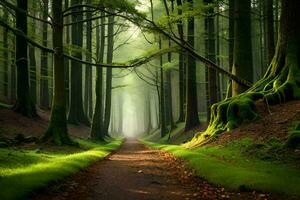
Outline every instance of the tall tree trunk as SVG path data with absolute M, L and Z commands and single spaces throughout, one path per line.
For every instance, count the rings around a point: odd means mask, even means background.
M 43 109 L 49 109 L 49 89 L 48 82 L 49 84 L 48 72 L 49 68 L 48 67 L 48 55 L 46 51 L 41 51 L 41 62 L 40 71 L 41 75 L 40 82 L 40 107 Z M 43 32 L 42 36 L 43 40 L 43 46 L 47 47 L 48 35 L 48 25 L 45 23 L 43 23 L 42 28 Z M 44 3 L 43 8 L 43 20 L 48 20 L 48 4 L 49 4 L 48 0 L 43 0 Z
M 270 64 L 273 58 L 275 50 L 274 37 L 274 25 L 273 6 L 273 0 L 264 0 L 264 11 L 263 9 L 264 15 L 264 24 L 265 40 L 266 46 L 265 44 L 266 50 L 266 54 L 267 64 Z
M 3 54 L 3 61 L 4 59 L 3 65 L 3 69 L 4 77 L 3 82 L 4 96 L 8 97 L 8 81 L 9 83 L 8 77 L 8 73 L 9 57 L 9 53 L 8 46 L 9 48 L 8 41 L 8 31 L 9 30 L 5 29 L 3 31 L 3 49 L 4 47 Z M 5 9 L 3 11 L 3 20 L 8 21 L 8 11 L 9 10 Z
M 251 37 L 251 14 L 250 16 L 251 8 L 251 0 L 245 0 L 243 1 L 235 0 L 235 18 L 234 51 L 234 55 L 233 74 L 246 80 L 252 82 L 253 80 L 252 50 Z M 233 91 L 233 96 L 239 94 L 243 92 L 248 89 L 234 81 L 232 87 Z
M 188 65 L 186 71 L 186 80 L 187 84 L 186 95 L 186 113 L 185 126 L 184 130 L 187 131 L 196 127 L 200 125 L 199 118 L 198 119 L 197 93 L 196 72 L 196 61 L 194 57 L 190 55 L 188 55 Z M 188 20 L 188 42 L 193 48 L 194 46 L 194 17 L 190 17 Z M 193 0 L 188 0 L 189 3 L 193 4 Z
M 164 80 L 164 75 L 162 65 L 163 67 L 163 60 L 161 55 L 160 57 L 160 133 L 161 137 L 164 137 L 167 133 L 166 121 L 165 110 L 165 97 Z M 159 46 L 160 50 L 162 47 L 162 43 L 160 38 L 159 42 Z
M 206 36 L 207 38 L 205 43 L 206 47 L 207 58 L 215 63 L 216 63 L 216 58 L 215 37 L 215 33 L 214 12 L 213 8 L 210 8 L 207 12 L 208 17 L 205 18 L 205 22 Z M 207 66 L 208 74 L 208 97 L 209 95 L 207 114 L 207 121 L 211 120 L 210 119 L 210 107 L 215 103 L 218 101 L 217 90 L 218 90 L 217 85 L 217 77 L 216 70 Z M 213 3 L 213 0 L 205 0 L 204 3 L 209 4 Z
M 35 52 L 35 48 L 33 45 L 29 45 L 29 60 L 30 78 L 30 88 L 32 99 L 32 100 L 36 105 L 37 99 L 37 75 L 36 77 L 37 70 Z M 31 30 L 33 37 L 34 38 L 35 38 L 36 32 L 36 20 L 32 19 Z M 35 10 L 36 8 L 36 2 L 32 2 L 33 9 Z M 33 15 L 34 17 L 34 14 Z
M 44 142 L 49 141 L 59 145 L 64 144 L 73 144 L 68 134 L 67 126 L 66 113 L 65 87 L 65 82 L 64 77 L 65 73 L 63 51 L 63 25 L 62 0 L 52 0 L 53 18 L 53 38 L 52 36 L 53 44 L 53 48 L 56 50 L 54 54 L 54 75 L 53 73 L 54 81 L 54 93 L 51 111 L 51 115 L 47 131 L 42 139 Z
M 11 84 L 10 88 L 11 90 L 10 96 L 11 100 L 16 100 L 16 64 L 15 62 L 11 62 L 11 72 L 10 76 Z M 12 39 L 12 46 L 14 49 L 13 53 L 12 51 L 11 53 L 11 57 L 17 57 L 15 56 L 16 52 L 15 54 L 16 50 L 15 52 L 16 44 L 15 46 L 16 42 L 16 39 Z
M 235 15 L 235 0 L 229 0 L 229 41 L 228 39 L 229 51 L 228 57 L 229 55 L 229 72 L 232 73 L 233 61 L 234 42 L 234 33 L 235 19 L 234 21 Z M 226 98 L 230 98 L 232 95 L 232 82 L 229 78 L 228 83 L 228 87 L 227 91 Z
M 167 113 L 166 111 L 168 121 L 167 122 L 170 126 L 170 131 L 174 129 L 176 126 L 174 120 L 173 113 L 172 90 L 172 73 L 170 69 L 168 70 L 166 70 L 166 102 L 165 100 L 166 105 Z M 169 51 L 168 56 L 168 62 L 172 63 L 172 55 Z M 171 47 L 171 42 L 169 39 L 169 47 Z
M 70 76 L 71 81 L 70 94 L 70 108 L 68 118 L 68 122 L 72 124 L 77 124 L 81 123 L 89 125 L 89 121 L 84 112 L 83 106 L 82 83 L 82 64 L 76 61 L 72 60 L 71 63 L 71 78 Z M 82 58 L 82 54 L 81 49 L 83 45 L 83 23 L 76 23 L 72 25 L 72 44 L 78 48 L 74 53 L 73 51 L 73 56 L 81 60 Z M 75 22 L 82 21 L 83 19 L 82 8 L 77 8 L 79 9 L 73 10 L 79 12 L 72 15 L 72 21 Z M 82 0 L 72 0 L 72 6 L 77 5 L 82 3 Z
M 86 115 L 90 118 L 92 114 L 92 70 L 92 66 L 90 65 L 86 65 L 85 72 L 85 96 L 84 94 L 85 100 L 84 98 L 85 111 Z M 92 62 L 92 21 L 87 21 L 86 28 L 86 44 L 87 48 L 86 61 L 88 62 Z M 92 13 L 88 7 L 87 9 L 86 18 L 89 19 L 93 18 L 92 17 Z M 93 2 L 90 0 L 88 0 L 87 3 L 89 5 Z
M 14 107 L 15 111 L 29 117 L 33 117 L 37 116 L 35 105 L 30 94 L 29 81 L 28 59 L 27 57 L 28 49 L 27 40 L 22 36 L 18 35 L 16 38 L 16 55 L 17 77 L 17 101 Z M 16 28 L 22 31 L 27 36 L 27 17 L 24 13 L 20 12 L 16 12 Z M 27 12 L 28 4 L 27 0 L 18 0 L 17 2 L 18 8 L 22 9 Z
M 104 140 L 103 127 L 103 74 L 103 68 L 97 66 L 96 71 L 96 76 L 95 89 L 96 99 L 95 106 L 92 119 L 91 133 L 90 134 L 92 139 L 97 140 Z M 103 11 L 101 14 L 102 18 L 101 19 L 101 32 L 97 22 L 96 35 L 96 40 L 97 60 L 99 62 L 103 62 L 104 60 L 105 37 L 105 14 Z
M 185 62 L 184 60 L 185 54 L 181 52 L 179 55 L 179 95 L 179 115 L 178 122 L 184 122 L 185 117 L 184 112 L 184 103 L 185 99 L 184 86 L 184 79 L 185 73 L 184 75 Z M 183 45 L 184 37 L 183 24 L 182 20 L 179 20 L 177 24 L 178 33 L 182 43 Z M 176 0 L 177 5 L 178 7 L 182 6 L 182 1 L 180 0 Z M 182 15 L 182 10 L 180 9 L 178 9 L 178 15 Z
M 106 86 L 105 101 L 105 105 L 104 124 L 104 128 L 103 130 L 105 135 L 108 136 L 108 130 L 110 122 L 111 108 L 112 88 L 112 68 L 107 68 L 106 71 Z M 110 64 L 111 64 L 113 60 L 114 38 L 114 16 L 109 16 L 108 19 L 108 35 L 107 42 L 108 40 L 107 47 L 107 63 Z
M 65 73 L 65 84 L 66 90 L 65 88 L 66 94 L 66 108 L 68 111 L 69 107 L 69 99 L 70 95 L 69 94 L 70 88 L 69 84 L 70 80 L 70 74 L 69 76 L 70 68 L 70 60 L 67 58 L 64 59 Z M 64 43 L 69 45 L 70 43 L 70 26 L 66 26 L 65 31 Z M 65 0 L 64 3 L 64 9 L 67 9 L 69 6 L 69 0 Z M 70 23 L 70 16 L 66 16 L 65 19 L 66 23 Z M 66 53 L 69 54 L 69 53 L 68 49 Z

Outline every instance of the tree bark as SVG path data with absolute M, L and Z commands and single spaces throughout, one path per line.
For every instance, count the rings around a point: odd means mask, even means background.
M 65 82 L 64 77 L 65 73 L 63 51 L 63 23 L 62 4 L 62 0 L 52 0 L 53 18 L 53 38 L 52 36 L 53 44 L 53 48 L 55 49 L 54 58 L 54 75 L 53 73 L 54 81 L 54 93 L 52 106 L 51 111 L 51 115 L 47 131 L 41 141 L 47 142 L 48 141 L 59 145 L 64 144 L 75 144 L 70 138 L 68 134 L 67 126 L 66 113 L 65 87 Z
M 213 62 L 216 63 L 216 54 L 215 41 L 216 43 L 215 36 L 215 28 L 214 15 L 213 17 L 214 12 L 213 8 L 210 8 L 207 12 L 208 17 L 205 18 L 205 24 L 206 36 L 207 38 L 205 43 L 207 56 L 206 57 Z M 211 120 L 210 119 L 210 107 L 215 103 L 218 101 L 217 90 L 218 90 L 217 85 L 217 75 L 216 70 L 207 66 L 208 74 L 208 101 L 207 108 L 208 106 L 207 113 L 207 121 Z M 211 0 L 205 0 L 204 3 L 206 4 L 210 4 L 214 2 Z
M 264 22 L 265 42 L 266 56 L 265 56 L 267 60 L 266 63 L 269 64 L 270 64 L 273 58 L 275 50 L 274 37 L 274 25 L 273 6 L 273 0 L 264 0 L 264 11 L 263 9 L 264 15 Z
M 48 67 L 48 55 L 46 51 L 41 51 L 41 62 L 40 71 L 41 75 L 40 82 L 40 107 L 47 110 L 50 108 L 49 105 L 49 92 L 48 81 L 49 83 L 48 72 L 49 68 Z M 48 35 L 48 27 L 46 23 L 43 23 L 42 28 L 43 32 L 42 36 L 43 40 L 42 45 L 43 43 L 43 46 L 47 47 Z M 43 8 L 43 15 L 42 19 L 44 20 L 48 20 L 48 4 L 49 4 L 48 0 L 43 0 L 44 3 Z
M 72 60 L 71 63 L 71 72 L 70 83 L 71 81 L 70 90 L 70 108 L 68 118 L 68 122 L 72 124 L 78 125 L 80 123 L 84 124 L 89 125 L 89 121 L 84 112 L 83 106 L 82 85 L 82 64 L 76 61 Z M 73 56 L 81 60 L 82 58 L 82 54 L 81 49 L 83 45 L 83 23 L 76 23 L 72 25 L 72 44 L 78 48 L 73 52 Z M 80 13 L 76 13 L 72 15 L 72 22 L 77 22 L 83 20 L 83 14 L 81 12 L 83 8 L 79 8 L 74 11 L 78 11 Z M 71 0 L 73 6 L 82 3 L 82 0 Z
M 3 91 L 4 96 L 8 97 L 8 82 L 9 84 L 8 75 L 8 71 L 9 59 L 8 46 L 9 48 L 8 41 L 8 31 L 9 30 L 5 29 L 3 31 L 3 49 L 4 47 L 3 54 L 3 60 L 4 58 L 3 66 L 4 70 L 3 71 L 4 74 L 3 79 Z M 5 9 L 3 11 L 3 18 L 6 22 L 8 19 L 8 11 L 9 10 Z
M 196 72 L 196 62 L 195 58 L 191 55 L 189 53 L 188 58 L 188 65 L 186 71 L 186 80 L 187 84 L 186 97 L 186 113 L 185 126 L 184 130 L 187 131 L 192 129 L 200 125 L 200 122 L 198 117 L 197 94 Z M 194 46 L 194 17 L 190 17 L 188 20 L 188 42 L 193 48 Z M 189 3 L 193 4 L 193 0 L 188 0 Z
M 36 75 L 37 71 L 35 51 L 35 47 L 33 45 L 29 45 L 29 60 L 30 78 L 30 88 L 32 99 L 32 100 L 36 105 L 37 99 L 37 77 Z M 36 32 L 36 20 L 32 20 L 31 32 L 32 32 L 33 38 L 35 38 Z M 36 2 L 32 2 L 33 9 L 36 9 Z M 32 15 L 35 16 L 35 14 Z
M 14 106 L 14 110 L 19 113 L 23 114 L 25 116 L 29 117 L 33 117 L 37 116 L 36 108 L 31 96 L 30 91 L 29 81 L 28 60 L 27 54 L 28 50 L 27 40 L 22 36 L 17 35 L 16 38 L 16 55 L 17 77 L 17 101 Z M 27 17 L 24 13 L 16 12 L 16 28 L 22 31 L 27 36 Z M 22 9 L 27 11 L 28 5 L 27 0 L 18 0 L 17 2 L 18 8 Z
M 103 127 L 103 74 L 103 68 L 97 66 L 96 71 L 96 76 L 95 89 L 96 99 L 94 111 L 92 119 L 91 133 L 90 134 L 92 139 L 97 140 L 104 140 Z M 97 59 L 99 62 L 103 62 L 104 58 L 105 38 L 105 19 L 104 17 L 105 13 L 103 12 L 100 14 L 102 15 L 101 22 L 101 32 L 99 26 L 97 26 L 96 31 L 96 41 Z
M 84 98 L 85 111 L 86 115 L 90 118 L 92 114 L 92 70 L 92 66 L 90 65 L 86 65 L 85 70 L 85 96 L 84 94 L 85 100 Z M 87 48 L 86 61 L 91 63 L 92 61 L 92 21 L 87 21 L 86 28 L 86 44 Z M 89 19 L 93 18 L 92 17 L 92 12 L 87 12 L 86 14 L 86 18 Z M 88 0 L 86 4 L 90 5 L 92 1 L 90 0 Z M 87 11 L 91 10 L 87 8 Z
M 252 48 L 251 39 L 251 14 L 250 16 L 251 8 L 251 0 L 246 0 L 242 1 L 238 0 L 235 0 L 235 16 L 234 49 L 234 57 L 233 70 L 233 74 L 246 80 L 252 82 L 253 80 Z M 233 96 L 237 95 L 243 92 L 247 89 L 243 86 L 234 81 L 233 80 L 232 88 L 233 92 Z
M 103 131 L 106 136 L 109 136 L 108 130 L 109 128 L 111 112 L 112 84 L 112 68 L 107 68 L 106 71 L 106 84 L 105 103 L 104 123 L 104 127 Z M 108 19 L 108 29 L 107 48 L 107 64 L 111 64 L 113 60 L 114 37 L 114 16 L 109 16 Z

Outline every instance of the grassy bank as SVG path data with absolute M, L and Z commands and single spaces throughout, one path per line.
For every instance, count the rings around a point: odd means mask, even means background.
M 180 158 L 186 160 L 190 167 L 194 168 L 196 171 L 198 176 L 200 176 L 212 183 L 232 189 L 237 190 L 257 190 L 265 192 L 274 192 L 283 194 L 300 196 L 300 192 L 299 188 L 300 182 L 300 169 L 291 163 L 285 164 L 277 159 L 269 157 L 268 160 L 258 159 L 257 156 L 248 156 L 246 152 L 256 146 L 251 139 L 245 139 L 233 142 L 227 145 L 219 146 L 201 147 L 189 150 L 181 146 L 160 144 L 142 141 L 147 145 L 154 148 L 169 152 Z M 258 149 L 257 154 L 264 152 L 268 153 L 267 151 Z M 267 145 L 265 149 L 269 148 Z
M 42 149 L 28 150 L 12 148 L 0 149 L 0 199 L 19 199 L 24 197 L 29 194 L 32 190 L 45 187 L 52 181 L 56 181 L 77 172 L 81 169 L 86 167 L 95 161 L 103 158 L 111 152 L 119 147 L 122 141 L 120 140 L 116 140 L 109 143 L 94 143 L 89 141 L 79 140 L 80 148 L 68 147 L 64 147 L 61 149 L 56 150 L 56 148 L 45 150 Z

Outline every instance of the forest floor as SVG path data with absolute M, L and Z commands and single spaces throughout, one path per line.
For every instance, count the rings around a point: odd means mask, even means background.
M 28 118 L 11 110 L 0 107 L 0 130 L 1 136 L 7 138 L 12 139 L 18 134 L 22 134 L 28 137 L 28 136 L 41 137 L 46 130 L 48 125 L 50 113 L 49 111 L 38 110 L 39 117 L 35 118 Z M 84 125 L 74 125 L 68 124 L 69 134 L 74 137 L 79 138 L 85 139 L 89 136 L 90 128 Z
M 221 187 L 215 186 L 195 176 L 193 171 L 186 166 L 184 162 L 168 153 L 157 150 L 147 148 L 142 144 L 134 140 L 126 140 L 122 147 L 102 161 L 97 162 L 85 170 L 74 175 L 59 183 L 54 184 L 45 191 L 34 196 L 33 199 L 40 200 L 44 200 L 53 199 L 57 200 L 76 199 L 84 200 L 89 199 L 129 200 L 136 199 L 141 200 L 145 199 L 150 200 L 150 199 L 157 200 L 170 199 L 174 200 L 179 199 L 250 199 L 289 199 L 282 196 L 277 196 L 253 191 L 249 192 L 238 192 L 229 191 Z

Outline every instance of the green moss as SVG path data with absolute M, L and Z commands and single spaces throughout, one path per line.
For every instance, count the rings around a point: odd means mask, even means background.
M 176 156 L 185 160 L 191 168 L 195 169 L 197 175 L 206 179 L 211 183 L 231 189 L 235 190 L 239 190 L 242 188 L 247 188 L 253 190 L 257 190 L 265 192 L 274 192 L 283 194 L 300 196 L 299 186 L 300 182 L 300 169 L 285 163 L 285 159 L 280 162 L 275 162 L 271 159 L 265 159 L 265 157 L 271 150 L 268 148 L 273 148 L 273 152 L 281 147 L 282 143 L 277 140 L 271 140 L 266 144 L 256 144 L 250 139 L 244 139 L 242 140 L 233 142 L 224 146 L 220 146 L 200 147 L 191 149 L 187 149 L 182 146 L 176 145 L 167 145 L 144 142 L 151 147 L 172 153 Z M 250 154 L 248 149 L 257 150 L 255 154 L 261 153 L 260 159 Z M 278 154 L 273 153 L 272 155 L 274 160 Z M 282 154 L 286 157 L 290 154 Z
M 297 131 L 293 131 L 292 134 L 291 132 L 285 144 L 287 148 L 291 148 L 295 149 L 296 148 L 300 148 L 300 132 L 299 130 L 295 130 Z
M 49 142 L 53 143 L 57 145 L 67 144 L 68 145 L 72 145 L 76 144 L 75 142 L 71 140 L 68 134 L 66 118 L 66 111 L 65 106 L 60 107 L 58 106 L 52 106 L 51 116 L 47 131 L 46 132 L 42 139 L 42 142 Z
M 104 157 L 121 144 L 121 140 L 116 140 L 109 143 L 95 143 L 84 140 L 77 140 L 81 147 L 80 152 L 72 153 L 68 154 L 60 151 L 44 151 L 13 149 L 14 148 L 0 149 L 0 194 L 0 199 L 4 199 L 8 200 L 13 199 L 24 199 L 32 190 L 46 187 L 51 182 L 60 180 L 67 176 L 77 172 L 81 169 L 86 167 L 92 163 Z M 65 148 L 71 148 L 70 146 Z

